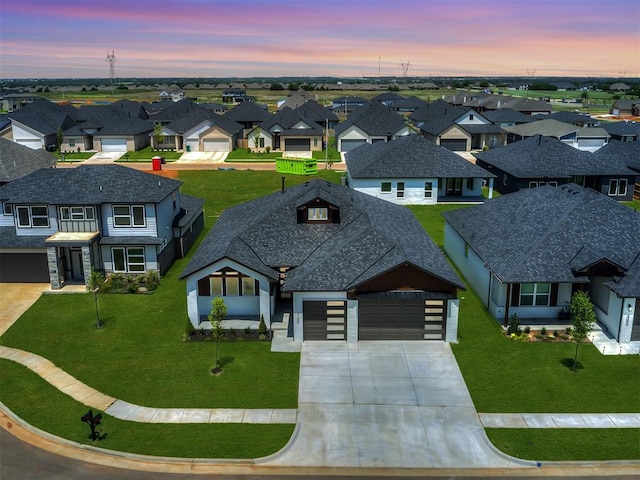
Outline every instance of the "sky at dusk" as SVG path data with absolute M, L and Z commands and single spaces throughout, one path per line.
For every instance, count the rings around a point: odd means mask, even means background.
M 355 77 L 402 76 L 401 61 L 410 64 L 408 76 L 528 76 L 535 71 L 535 76 L 640 76 L 640 0 L 452 0 L 435 2 L 430 0 L 326 0 L 322 1 L 264 0 L 235 1 L 195 0 L 0 0 L 0 78 L 31 78 L 108 77 L 107 51 L 116 53 L 115 73 L 117 77 L 176 77 L 350 76 Z

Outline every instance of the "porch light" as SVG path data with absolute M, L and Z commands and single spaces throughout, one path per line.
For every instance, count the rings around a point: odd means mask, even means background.
M 628 312 L 631 313 L 633 309 L 632 305 L 630 302 L 627 306 Z

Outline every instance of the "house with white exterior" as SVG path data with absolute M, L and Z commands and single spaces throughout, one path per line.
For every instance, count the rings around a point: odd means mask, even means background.
M 294 341 L 325 340 L 354 342 L 361 340 L 424 340 L 456 342 L 458 317 L 457 290 L 466 288 L 411 211 L 405 208 L 326 181 L 312 180 L 230 208 L 222 214 L 194 254 L 181 276 L 186 282 L 188 316 L 194 328 L 211 328 L 208 318 L 213 298 L 222 297 L 227 308 L 227 318 L 258 322 L 261 317 L 269 327 L 276 309 L 290 313 Z
M 106 273 L 141 274 L 156 270 L 162 276 L 175 259 L 184 256 L 203 227 L 203 200 L 182 194 L 179 189 L 182 182 L 113 164 L 105 165 L 85 165 L 70 169 L 41 169 L 20 178 L 0 188 L 0 200 L 2 207 L 0 218 L 0 282 L 49 282 L 52 289 L 59 289 L 68 283 L 87 284 L 92 268 Z
M 412 135 L 385 142 L 365 145 L 345 154 L 345 160 L 347 167 L 347 183 L 350 188 L 400 205 L 428 205 L 445 202 L 465 202 L 476 203 L 484 201 L 482 194 L 483 183 L 489 186 L 489 199 L 492 195 L 495 175 L 468 161 L 448 149 L 417 135 Z
M 587 188 L 569 184 L 557 187 L 546 186 L 514 193 L 490 200 L 481 205 L 445 212 L 445 250 L 492 315 L 506 325 L 512 315 L 516 314 L 522 323 L 529 319 L 547 319 L 558 325 L 563 320 L 570 326 L 567 314 L 572 294 L 577 290 L 587 290 L 595 307 L 598 322 L 609 336 L 620 343 L 640 342 L 640 220 L 640 213 Z

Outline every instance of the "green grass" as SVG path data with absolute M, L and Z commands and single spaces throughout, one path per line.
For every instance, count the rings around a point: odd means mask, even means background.
M 44 295 L 0 340 L 4 344 L 39 353 L 93 387 L 124 400 L 151 406 L 179 407 L 296 408 L 299 355 L 269 353 L 267 343 L 222 343 L 220 353 L 225 372 L 217 378 L 208 374 L 213 362 L 213 343 L 180 343 L 187 316 L 183 282 L 177 279 L 187 260 L 177 261 L 152 295 L 102 295 L 99 303 L 106 326 L 102 331 L 94 329 L 95 313 L 90 297 L 79 295 Z M 459 341 L 452 348 L 478 411 L 486 413 L 572 413 L 640 412 L 640 358 L 636 356 L 602 356 L 590 344 L 581 345 L 578 359 L 585 367 L 573 373 L 562 362 L 574 356 L 575 344 L 521 343 L 506 339 L 497 321 L 486 312 L 480 299 L 470 290 L 458 292 L 461 299 Z M 146 453 L 194 456 L 260 456 L 255 453 L 240 455 L 210 450 L 202 453 L 210 435 L 220 435 L 212 442 L 230 445 L 258 438 L 268 452 L 279 449 L 291 433 L 290 427 L 267 431 L 257 426 L 243 426 L 240 433 L 231 426 L 159 426 L 141 425 L 109 419 L 125 446 L 111 448 Z M 639 430 L 497 429 L 488 432 L 498 447 L 515 456 L 546 460 L 640 458 L 637 449 L 621 448 L 620 454 L 602 446 L 602 439 L 620 444 L 636 438 Z M 180 171 L 183 192 L 205 198 L 205 230 L 211 227 L 224 208 L 279 190 L 284 175 L 286 188 L 316 177 L 337 183 L 343 172 L 324 170 L 311 177 L 248 170 L 244 171 Z M 87 430 L 78 420 L 78 404 L 62 402 L 50 386 L 30 397 L 4 385 L 39 383 L 26 378 L 33 375 L 18 365 L 17 369 L 0 369 L 1 400 L 25 419 L 35 418 L 35 425 L 49 431 L 76 422 Z M 438 245 L 443 245 L 443 211 L 468 207 L 464 205 L 409 206 Z M 161 428 L 171 429 L 174 453 L 166 453 L 161 442 L 154 443 L 157 436 L 165 435 Z M 60 422 L 46 415 L 53 410 L 71 420 Z M 60 434 L 73 439 L 87 432 Z M 581 445 L 576 453 L 566 445 Z M 140 441 L 138 435 L 155 438 Z
M 149 146 L 144 148 L 137 151 L 129 151 L 124 154 L 119 160 L 120 162 L 133 161 L 139 162 L 142 161 L 146 161 L 150 162 L 154 156 L 162 156 L 165 160 L 170 161 L 179 159 L 182 156 L 183 152 L 169 151 L 160 151 L 154 150 Z
M 507 339 L 503 334 L 498 322 L 489 315 L 475 293 L 470 289 L 458 295 L 463 298 L 460 303 L 459 344 L 451 345 L 478 412 L 487 413 L 633 413 L 640 412 L 640 359 L 637 355 L 603 356 L 590 344 L 583 344 L 579 347 L 578 360 L 585 367 L 574 372 L 563 363 L 568 359 L 574 359 L 575 343 L 535 343 L 517 342 Z
M 51 386 L 34 373 L 22 366 L 7 360 L 0 360 L 0 378 L 2 385 L 2 401 L 17 415 L 30 424 L 55 435 L 80 443 L 118 451 L 174 457 L 228 458 L 257 458 L 271 454 L 282 448 L 288 441 L 294 429 L 294 425 L 205 424 L 150 424 L 122 421 L 102 413 L 102 423 L 98 428 L 105 437 L 93 442 L 89 437 L 89 427 L 79 419 L 89 409 Z M 97 377 L 102 372 L 96 372 Z
M 636 211 L 640 211 L 640 200 L 633 199 L 632 201 L 619 202 L 635 210 Z
M 515 457 L 537 461 L 589 461 L 636 460 L 640 458 L 640 429 L 619 429 L 486 429 L 487 434 L 492 443 L 500 450 Z

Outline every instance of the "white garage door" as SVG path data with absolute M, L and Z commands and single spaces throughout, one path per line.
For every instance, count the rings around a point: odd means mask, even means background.
M 229 152 L 230 150 L 229 140 L 225 139 L 204 139 L 203 145 L 204 151 L 209 152 Z
M 107 152 L 127 152 L 127 142 L 125 138 L 102 138 L 101 145 L 102 151 Z

